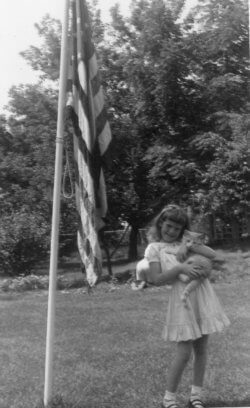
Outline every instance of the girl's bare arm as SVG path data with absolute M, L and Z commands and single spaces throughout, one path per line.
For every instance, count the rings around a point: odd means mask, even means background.
M 197 274 L 195 267 L 189 265 L 183 264 L 179 264 L 166 271 L 162 272 L 161 266 L 160 262 L 150 262 L 150 267 L 148 272 L 147 273 L 146 277 L 146 281 L 153 284 L 158 286 L 170 284 L 174 282 L 178 277 L 181 273 L 183 273 L 188 276 L 189 276 L 190 279 L 194 279 L 198 277 Z

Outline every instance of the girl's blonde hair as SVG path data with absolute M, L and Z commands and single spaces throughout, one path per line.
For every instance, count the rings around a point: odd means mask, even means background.
M 155 218 L 153 221 L 153 224 L 149 230 L 147 236 L 149 242 L 157 242 L 161 240 L 161 228 L 163 223 L 167 220 L 173 221 L 182 226 L 182 229 L 179 237 L 180 241 L 182 237 L 185 230 L 190 228 L 189 227 L 189 218 L 186 211 L 182 208 L 177 205 L 169 205 L 165 207 L 164 207 L 160 213 Z

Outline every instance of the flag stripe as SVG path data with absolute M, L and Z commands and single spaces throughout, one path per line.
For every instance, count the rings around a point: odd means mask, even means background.
M 102 94 L 102 90 L 100 87 L 99 90 L 97 94 L 95 95 L 93 99 L 94 104 L 95 120 L 102 112 L 104 103 Z
M 95 214 L 95 210 L 91 197 L 85 187 L 82 178 L 79 173 L 86 173 L 86 169 L 82 169 L 78 160 L 77 173 L 77 177 L 78 175 L 76 188 L 77 206 L 80 217 L 79 219 L 78 242 L 79 251 L 82 259 L 83 263 L 89 267 L 93 265 L 95 269 L 97 264 L 98 266 L 101 258 L 100 250 L 98 244 L 98 239 L 96 227 Z M 89 221 L 85 225 L 83 230 L 82 216 Z M 87 237 L 92 237 L 92 244 L 90 244 L 90 239 Z M 84 251 L 83 242 L 86 247 Z M 99 263 L 97 261 L 99 258 Z M 99 265 L 98 269 L 100 269 Z
M 106 120 L 106 122 L 101 124 L 102 126 L 102 131 L 101 129 L 99 135 L 98 137 L 100 149 L 100 152 L 102 156 L 102 163 L 105 163 L 106 159 L 105 153 L 107 152 L 109 145 L 109 144 L 111 141 L 111 132 L 110 127 L 108 122 Z M 98 125 L 97 123 L 97 127 L 98 129 Z M 101 128 L 101 126 L 99 127 Z
M 100 87 L 100 82 L 99 73 L 97 65 L 97 62 L 95 53 L 94 52 L 90 59 L 89 63 L 90 73 L 90 80 L 93 81 L 94 79 L 99 81 L 99 84 L 98 84 Z M 96 78 L 98 79 L 95 79 Z
M 100 79 L 98 73 L 96 73 L 91 79 L 91 84 L 93 91 L 94 96 L 96 96 L 96 95 L 99 91 L 101 87 L 100 83 Z M 91 67 L 90 70 L 91 72 Z
M 92 214 L 94 213 L 94 207 L 91 201 L 90 200 L 88 191 L 85 187 L 84 182 L 82 178 L 82 175 L 80 174 L 77 160 L 75 160 L 75 170 L 76 180 L 78 195 L 81 195 L 81 197 L 87 213 L 90 213 L 91 217 L 90 215 L 89 221 L 93 223 L 93 229 L 95 226 L 95 221 L 93 222 L 92 218 L 93 218 Z M 106 211 L 101 214 L 104 218 Z M 102 209 L 102 205 L 99 205 L 99 208 Z M 99 178 L 103 177 L 102 173 Z M 99 194 L 98 199 L 100 202 L 99 198 Z M 86 168 L 85 171 L 86 173 Z M 103 180 L 102 183 L 104 182 Z
M 88 171 L 93 179 L 94 181 L 94 186 L 96 191 L 96 193 L 99 186 L 99 182 L 101 165 L 100 153 L 99 148 L 99 146 L 96 142 L 94 149 L 93 148 L 91 153 L 87 147 L 85 140 L 81 137 L 83 135 L 79 126 L 78 117 L 75 112 L 72 112 L 72 119 L 74 126 L 76 135 L 78 138 L 78 147 L 80 150 L 83 158 L 85 162 L 88 167 Z
M 91 31 L 87 8 L 85 0 L 71 0 L 71 59 L 69 73 L 68 89 L 69 93 L 68 103 L 71 107 L 70 111 L 74 130 L 74 150 L 77 210 L 79 214 L 78 249 L 87 274 L 87 278 L 90 284 L 94 284 L 101 272 L 101 252 L 98 239 L 98 232 L 103 225 L 102 217 L 105 217 L 107 211 L 106 192 L 103 169 L 111 140 L 111 133 L 104 104 L 104 98 L 102 90 L 94 47 L 91 36 Z
M 107 149 L 108 146 L 107 141 L 108 140 L 106 139 L 111 140 L 111 132 L 109 127 L 109 123 L 107 122 L 106 117 L 107 116 L 105 108 L 104 107 L 96 119 L 96 131 L 98 135 L 98 141 L 99 145 L 101 142 L 103 146 L 103 148 L 105 144 Z M 102 134 L 105 129 L 105 140 L 100 140 L 104 138 L 103 137 Z
M 99 115 L 96 119 L 96 132 L 98 136 L 98 142 L 100 146 L 101 144 L 101 154 L 105 154 L 104 153 L 107 149 L 108 148 L 111 141 L 111 132 L 109 124 L 107 121 L 107 115 L 106 110 L 104 104 L 103 107 Z M 86 113 L 87 111 L 87 97 L 80 87 L 80 93 L 77 100 L 77 103 L 81 103 L 82 107 L 74 106 L 76 112 L 77 110 L 82 108 L 85 113 L 85 116 L 82 112 L 81 117 L 86 117 L 87 120 L 87 116 Z M 83 136 L 85 134 L 88 132 L 84 131 L 84 127 L 81 123 L 83 122 L 79 123 L 78 124 L 78 133 L 79 135 L 81 131 Z M 88 146 L 89 151 L 92 147 L 88 145 Z M 85 139 L 86 144 L 88 143 L 87 139 L 86 141 Z

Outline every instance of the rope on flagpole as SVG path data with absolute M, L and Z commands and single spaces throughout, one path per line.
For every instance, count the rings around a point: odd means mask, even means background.
M 66 157 L 66 163 L 64 169 L 63 179 L 63 183 L 62 187 L 63 193 L 64 198 L 69 199 L 73 198 L 75 192 L 74 190 L 74 186 L 72 173 L 70 165 L 69 154 L 67 150 L 67 148 L 65 153 Z M 70 191 L 71 192 L 67 193 L 66 188 L 67 181 L 67 177 L 68 177 L 70 185 Z

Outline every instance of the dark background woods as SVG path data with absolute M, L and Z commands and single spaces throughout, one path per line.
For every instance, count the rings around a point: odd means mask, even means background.
M 184 205 L 192 211 L 196 228 L 205 230 L 211 242 L 239 241 L 250 234 L 249 217 L 249 125 L 248 79 L 249 73 L 248 7 L 246 0 L 211 0 L 194 8 L 185 19 L 181 18 L 184 1 L 136 0 L 131 6 L 131 16 L 124 18 L 117 7 L 111 8 L 112 22 L 108 24 L 102 22 L 98 7 L 90 4 L 93 26 L 93 37 L 95 42 L 113 137 L 111 163 L 106 172 L 109 212 L 106 230 L 118 230 L 129 224 L 130 230 L 128 259 L 137 259 L 138 230 L 144 229 L 163 205 L 174 202 Z M 41 74 L 37 85 L 22 85 L 10 88 L 9 116 L 2 115 L 0 121 L 0 259 L 3 272 L 12 274 L 29 273 L 38 261 L 48 256 L 50 236 L 55 144 L 61 23 L 46 16 L 36 26 L 43 43 L 41 49 L 33 46 L 21 53 L 28 63 Z M 77 226 L 75 199 L 62 197 L 60 238 L 61 254 L 73 248 Z M 70 152 L 70 125 L 65 130 L 65 147 Z M 69 178 L 67 173 L 64 185 L 66 192 L 71 193 Z

